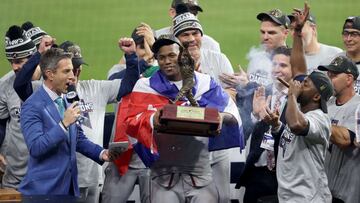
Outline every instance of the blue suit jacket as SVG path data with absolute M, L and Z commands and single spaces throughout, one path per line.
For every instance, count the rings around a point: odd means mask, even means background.
M 55 104 L 42 86 L 38 91 L 37 91 L 22 105 L 20 122 L 22 130 L 30 155 L 28 163 L 28 170 L 26 175 L 19 186 L 19 191 L 26 195 L 50 194 L 53 195 L 79 195 L 77 179 L 76 151 L 81 153 L 102 165 L 103 162 L 99 159 L 102 148 L 88 140 L 83 133 L 82 129 L 75 124 L 70 125 L 66 133 L 59 124 L 61 118 Z

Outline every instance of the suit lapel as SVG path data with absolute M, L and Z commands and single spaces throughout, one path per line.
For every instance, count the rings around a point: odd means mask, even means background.
M 41 88 L 39 90 L 41 94 L 41 96 L 45 104 L 45 108 L 47 111 L 56 122 L 57 123 L 58 123 L 62 120 L 60 116 L 60 114 L 54 102 L 50 97 L 43 87 L 41 85 Z M 67 138 L 67 143 L 70 144 L 71 135 L 71 131 L 69 127 L 69 134 L 68 132 L 69 138 L 68 140 Z M 72 126 L 71 124 L 70 128 Z M 67 107 L 67 102 L 66 105 Z M 66 110 L 66 107 L 65 108 Z
M 50 97 L 47 93 L 43 87 L 42 85 L 39 91 L 41 95 L 41 99 L 42 98 L 45 104 L 45 108 L 49 113 L 53 119 L 57 122 L 60 122 L 61 118 L 58 110 L 55 104 L 54 105 L 54 101 L 52 101 Z

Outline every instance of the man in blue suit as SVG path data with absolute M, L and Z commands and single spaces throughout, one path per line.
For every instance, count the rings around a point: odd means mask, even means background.
M 44 194 L 59 195 L 72 195 L 79 196 L 79 192 L 77 180 L 76 152 L 79 152 L 100 164 L 105 161 L 109 161 L 112 157 L 108 151 L 88 140 L 83 133 L 82 129 L 76 124 L 77 119 L 80 115 L 80 110 L 76 101 L 71 104 L 67 104 L 64 99 L 64 94 L 67 93 L 67 87 L 74 82 L 73 65 L 72 66 L 71 54 L 67 53 L 60 49 L 55 48 L 51 48 L 42 55 L 40 62 L 40 66 L 44 81 L 43 85 L 30 97 L 24 103 L 21 110 L 21 127 L 30 155 L 28 163 L 28 171 L 25 177 L 20 184 L 19 191 L 26 195 L 40 195 Z

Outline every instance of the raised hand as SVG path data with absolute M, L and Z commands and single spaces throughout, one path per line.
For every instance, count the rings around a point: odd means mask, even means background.
M 151 28 L 148 24 L 142 22 L 138 28 L 137 26 L 137 30 L 136 34 L 144 37 L 144 42 L 146 42 L 151 48 L 155 41 L 155 39 L 154 34 Z
M 52 47 L 53 44 L 55 43 L 56 39 L 51 37 L 52 36 L 46 35 L 44 36 L 43 36 L 40 42 L 38 50 L 39 53 L 43 53 Z
M 240 65 L 239 66 L 239 71 L 238 73 L 230 74 L 222 73 L 219 77 L 220 80 L 227 85 L 234 88 L 239 85 L 243 87 L 244 86 L 246 86 L 249 82 L 248 76 L 246 72 L 244 71 Z
M 289 83 L 288 96 L 292 95 L 296 97 L 294 98 L 298 98 L 298 97 L 300 94 L 302 90 L 301 89 L 301 83 L 298 81 L 296 81 L 290 80 Z
M 261 120 L 265 118 L 264 117 L 268 115 L 268 113 L 266 110 L 266 109 L 269 105 L 271 100 L 271 96 L 265 97 L 265 88 L 262 86 L 255 90 L 253 98 L 253 114 L 256 118 Z
M 263 121 L 269 125 L 270 125 L 274 128 L 276 128 L 280 125 L 279 112 L 277 109 L 275 112 L 273 112 L 268 108 L 270 107 L 266 107 L 267 115 L 265 115 Z
M 300 32 L 300 34 L 303 27 L 307 20 L 309 14 L 310 8 L 307 3 L 306 1 L 304 4 L 304 9 L 300 9 L 296 8 L 293 9 L 294 12 L 292 13 L 294 17 L 294 28 L 296 32 Z
M 150 26 L 145 23 L 141 23 L 139 27 L 137 27 L 137 31 L 136 34 L 144 37 L 144 44 L 143 42 L 145 53 L 142 60 L 144 60 L 149 64 L 153 64 L 154 62 L 154 55 L 152 51 L 151 52 L 151 47 L 152 47 L 155 41 L 154 34 Z
M 120 38 L 118 42 L 118 45 L 120 49 L 128 55 L 132 54 L 136 52 L 136 46 L 134 40 L 131 38 Z

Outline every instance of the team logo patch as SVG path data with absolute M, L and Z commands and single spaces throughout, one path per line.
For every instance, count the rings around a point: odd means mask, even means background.
M 270 10 L 270 15 L 274 16 L 274 17 L 278 18 L 282 16 L 282 12 L 278 9 L 276 9 L 271 11 Z

